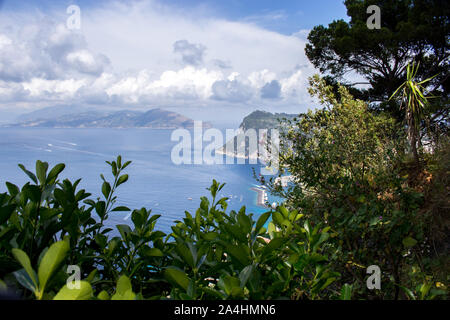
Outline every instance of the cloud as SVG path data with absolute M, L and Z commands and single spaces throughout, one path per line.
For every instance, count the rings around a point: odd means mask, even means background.
M 248 85 L 235 79 L 231 80 L 224 80 L 216 81 L 212 86 L 213 94 L 211 98 L 216 100 L 232 102 L 245 102 L 249 100 L 253 95 L 252 88 Z
M 280 98 L 281 88 L 281 87 L 280 83 L 276 80 L 272 80 L 272 81 L 264 85 L 261 89 L 261 98 L 266 99 L 276 99 Z
M 44 24 L 36 24 L 26 25 L 12 37 L 0 33 L 0 79 L 6 81 L 22 82 L 37 78 L 52 80 L 57 79 L 66 79 L 78 74 L 100 75 L 109 65 L 109 60 L 105 55 L 99 54 L 93 54 L 87 47 L 86 41 L 82 35 L 69 31 L 64 25 L 48 22 Z
M 80 31 L 68 30 L 65 25 L 66 13 L 46 12 L 36 16 L 34 12 L 19 12 L 11 17 L 4 12 L 0 12 L 0 107 L 26 101 L 30 107 L 51 104 L 82 104 L 99 106 L 104 105 L 130 108 L 149 106 L 174 106 L 182 108 L 188 105 L 208 106 L 220 103 L 246 108 L 250 105 L 260 105 L 270 100 L 270 105 L 274 109 L 288 105 L 298 106 L 309 98 L 306 91 L 307 77 L 315 71 L 304 54 L 305 40 L 297 35 L 285 35 L 259 27 L 252 23 L 225 20 L 192 11 L 187 14 L 156 1 L 139 1 L 128 3 L 113 2 L 85 9 L 81 6 L 82 22 Z M 283 17 L 273 16 L 277 20 Z
M 232 67 L 231 62 L 227 61 L 224 61 L 219 59 L 215 59 L 213 60 L 212 61 L 213 65 L 219 67 L 221 69 L 232 69 Z
M 196 44 L 190 43 L 186 40 L 178 40 L 173 44 L 174 52 L 180 54 L 182 58 L 183 63 L 190 65 L 198 66 L 203 64 L 203 58 L 206 47 L 201 44 Z
M 77 51 L 71 52 L 66 55 L 66 60 L 69 66 L 81 73 L 91 74 L 95 75 L 99 75 L 103 73 L 105 66 L 109 65 L 109 59 L 105 55 L 101 54 L 94 55 L 87 50 L 83 49 Z
M 5 102 L 7 103 L 12 101 L 21 100 L 29 96 L 29 91 L 28 91 L 20 84 L 13 82 L 7 82 L 0 80 L 0 102 Z

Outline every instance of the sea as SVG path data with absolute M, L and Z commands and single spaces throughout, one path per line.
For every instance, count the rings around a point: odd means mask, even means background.
M 12 127 L 0 129 L 0 192 L 6 192 L 6 181 L 21 186 L 30 180 L 17 165 L 22 164 L 29 170 L 35 173 L 35 161 L 39 160 L 48 162 L 50 167 L 60 163 L 66 163 L 66 168 L 59 177 L 63 179 L 67 178 L 72 181 L 81 178 L 79 188 L 91 193 L 94 200 L 101 195 L 102 181 L 99 174 L 104 174 L 107 179 L 112 180 L 111 168 L 104 161 L 111 161 L 121 154 L 123 161 L 131 160 L 132 164 L 125 171 L 129 176 L 129 180 L 118 188 L 117 193 L 118 199 L 116 205 L 122 205 L 134 209 L 146 208 L 152 210 L 152 214 L 161 215 L 155 228 L 169 234 L 175 220 L 181 220 L 187 211 L 194 215 L 199 205 L 201 196 L 210 196 L 207 189 L 214 179 L 226 184 L 220 193 L 220 197 L 228 197 L 228 210 L 238 210 L 245 205 L 247 213 L 253 213 L 255 220 L 268 209 L 257 205 L 257 193 L 250 189 L 258 184 L 253 174 L 253 168 L 258 175 L 262 164 L 237 164 L 235 160 L 233 164 L 175 164 L 171 158 L 172 149 L 180 142 L 171 140 L 172 130 L 165 129 L 65 128 L 42 128 L 30 127 L 26 128 Z M 115 229 L 116 224 L 132 224 L 129 212 L 112 212 L 105 224 Z M 193 154 L 196 148 L 205 148 L 208 144 L 196 145 L 192 142 Z M 281 200 L 269 195 L 269 202 Z

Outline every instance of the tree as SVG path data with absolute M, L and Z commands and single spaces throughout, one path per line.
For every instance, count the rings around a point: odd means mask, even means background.
M 282 120 L 280 134 L 279 175 L 270 179 L 267 185 L 270 192 L 285 199 L 283 205 L 302 213 L 312 223 L 324 223 L 332 230 L 330 243 L 338 254 L 329 253 L 334 257 L 334 269 L 341 274 L 344 283 L 353 284 L 355 297 L 375 298 L 374 293 L 366 290 L 366 267 L 377 264 L 383 271 L 382 290 L 375 294 L 385 299 L 400 299 L 400 286 L 411 287 L 412 283 L 407 275 L 411 267 L 418 263 L 417 256 L 408 254 L 408 249 L 422 256 L 429 254 L 422 249 L 430 234 L 425 233 L 429 225 L 429 215 L 420 210 L 424 196 L 408 184 L 408 176 L 402 166 L 406 144 L 403 126 L 386 113 L 380 114 L 369 112 L 367 103 L 354 98 L 344 86 L 338 86 L 337 92 L 316 75 L 310 81 L 311 86 L 309 91 L 324 107 L 298 116 L 291 120 Z M 292 177 L 287 186 L 282 186 L 278 178 L 288 173 Z
M 306 54 L 313 65 L 326 75 L 329 84 L 343 83 L 352 88 L 351 93 L 362 100 L 373 102 L 372 106 L 378 109 L 390 111 L 400 122 L 404 117 L 403 113 L 393 101 L 388 102 L 389 98 L 402 83 L 405 77 L 407 65 L 413 61 L 420 63 L 422 67 L 415 77 L 420 81 L 436 74 L 440 75 L 428 83 L 430 90 L 436 96 L 441 96 L 448 100 L 450 90 L 449 67 L 450 3 L 446 0 L 346 0 L 345 3 L 350 21 L 339 20 L 331 22 L 327 27 L 320 25 L 313 28 L 308 37 L 309 42 L 305 49 Z M 366 25 L 368 17 L 367 8 L 371 5 L 378 5 L 381 10 L 381 29 L 370 30 Z M 347 80 L 349 72 L 355 72 L 366 80 L 362 83 L 351 83 Z M 364 84 L 369 85 L 367 89 L 356 89 L 357 84 Z M 441 106 L 447 103 L 436 99 L 435 103 Z
M 401 92 L 401 97 L 402 105 L 405 110 L 405 116 L 408 132 L 408 137 L 415 162 L 419 167 L 419 158 L 417 150 L 417 143 L 419 139 L 420 122 L 423 116 L 425 108 L 428 104 L 428 100 L 425 94 L 424 84 L 433 79 L 434 77 L 418 82 L 415 78 L 419 69 L 419 64 L 412 63 L 414 64 L 407 66 L 407 77 L 405 81 L 393 94 L 390 99 L 400 94 Z

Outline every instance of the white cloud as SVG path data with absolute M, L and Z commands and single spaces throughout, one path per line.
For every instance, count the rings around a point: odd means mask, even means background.
M 307 78 L 314 70 L 304 54 L 304 32 L 289 36 L 266 30 L 248 22 L 238 22 L 212 18 L 201 14 L 181 12 L 155 1 L 140 1 L 129 4 L 115 3 L 85 10 L 81 7 L 81 31 L 68 30 L 65 26 L 66 12 L 42 15 L 37 18 L 25 12 L 9 18 L 0 12 L 0 100 L 4 102 L 39 101 L 73 104 L 78 102 L 96 105 L 132 106 L 161 105 L 180 106 L 196 104 L 204 106 L 218 101 L 229 102 L 242 107 L 269 102 L 276 108 L 284 105 L 301 104 L 309 98 L 306 92 Z
M 86 85 L 86 80 L 82 79 L 78 80 L 73 79 L 61 80 L 51 80 L 39 78 L 34 78 L 29 81 L 22 84 L 24 89 L 28 91 L 31 98 L 40 98 L 44 100 L 52 100 L 56 101 L 61 100 L 69 100 L 73 98 L 78 89 Z
M 198 66 L 203 64 L 203 59 L 206 48 L 204 45 L 191 43 L 186 40 L 177 40 L 173 45 L 173 49 L 175 53 L 179 53 L 181 55 L 183 63 L 190 65 Z
M 269 69 L 264 69 L 264 70 L 253 72 L 250 74 L 248 78 L 251 84 L 258 89 L 263 87 L 266 83 L 270 82 L 276 79 L 277 77 L 275 73 L 268 70 Z
M 251 87 L 245 83 L 240 81 L 236 79 L 231 80 L 223 80 L 217 81 L 213 84 L 212 88 L 213 92 L 212 99 L 225 101 L 232 102 L 245 102 L 249 100 L 253 95 L 253 91 Z
M 74 69 L 82 73 L 92 74 L 96 75 L 100 75 L 109 63 L 109 59 L 104 55 L 96 55 L 95 58 L 92 53 L 84 49 L 72 52 L 71 52 L 66 55 L 66 59 L 69 65 Z

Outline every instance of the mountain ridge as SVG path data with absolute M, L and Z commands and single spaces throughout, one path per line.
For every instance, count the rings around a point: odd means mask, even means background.
M 246 142 L 246 134 L 247 130 L 252 129 L 256 130 L 257 135 L 261 133 L 258 130 L 267 129 L 267 138 L 270 137 L 270 129 L 275 129 L 279 128 L 280 124 L 279 120 L 284 119 L 284 118 L 290 120 L 298 116 L 298 114 L 276 113 L 272 113 L 267 111 L 255 110 L 245 117 L 243 119 L 234 137 L 228 141 L 221 147 L 215 150 L 217 153 L 226 155 L 231 157 L 249 159 L 261 159 L 261 155 L 258 150 L 254 150 L 254 152 L 250 153 L 248 142 Z M 259 142 L 258 143 L 259 147 L 264 147 Z M 242 145 L 238 145 L 240 141 Z
M 54 117 L 47 115 L 40 117 L 38 111 L 23 116 L 24 120 L 17 123 L 5 125 L 11 127 L 36 127 L 59 128 L 146 128 L 157 129 L 194 128 L 194 120 L 175 112 L 164 110 L 160 108 L 155 108 L 144 111 L 123 110 L 117 111 L 80 110 L 80 112 L 62 114 L 58 114 Z M 211 127 L 211 123 L 203 122 L 203 128 Z

